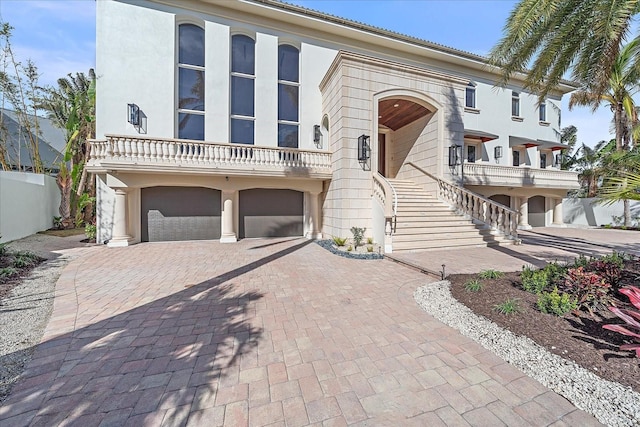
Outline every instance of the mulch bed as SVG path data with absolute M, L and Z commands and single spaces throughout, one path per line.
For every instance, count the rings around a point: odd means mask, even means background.
M 483 289 L 478 292 L 467 291 L 463 285 L 477 275 L 452 275 L 447 278 L 451 283 L 451 294 L 475 313 L 488 319 L 517 335 L 525 335 L 551 352 L 573 361 L 603 378 L 632 387 L 634 391 L 640 392 L 640 358 L 635 357 L 635 353 L 617 349 L 622 343 L 630 342 L 629 337 L 601 328 L 604 323 L 624 323 L 610 312 L 598 312 L 600 318 L 594 319 L 587 313 L 578 315 L 569 313 L 563 317 L 541 313 L 536 306 L 537 296 L 520 288 L 519 273 L 506 273 L 502 279 L 485 279 Z M 495 305 L 505 302 L 509 298 L 518 298 L 520 309 L 518 313 L 507 315 L 501 314 L 494 310 Z M 632 307 L 625 296 L 621 295 L 619 307 Z M 640 276 L 640 265 L 634 265 L 638 269 L 636 277 Z M 629 277 L 632 285 L 635 277 L 632 273 Z
M 32 265 L 20 268 L 16 268 L 17 274 L 7 277 L 0 276 L 0 302 L 9 295 L 12 289 L 22 283 L 23 279 L 35 268 L 45 260 L 39 257 L 34 260 Z M 11 253 L 9 253 L 0 257 L 0 270 L 6 267 L 13 267 L 13 261 L 14 259 Z

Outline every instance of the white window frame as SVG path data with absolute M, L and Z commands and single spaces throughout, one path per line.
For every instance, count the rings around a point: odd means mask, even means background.
M 520 118 L 521 117 L 520 113 L 521 113 L 520 97 L 520 93 L 516 91 L 512 91 L 511 98 L 511 113 L 512 117 L 516 118 Z M 513 111 L 515 106 L 515 109 L 518 111 Z
M 231 135 L 232 121 L 233 119 L 250 121 L 254 122 L 254 126 L 253 145 L 255 145 L 255 124 L 256 96 L 255 83 L 256 77 L 255 73 L 256 67 L 256 47 L 257 41 L 255 36 L 253 35 L 242 32 L 237 32 L 230 35 L 229 44 L 229 65 L 230 69 L 229 86 L 229 110 L 230 114 L 229 125 L 229 140 L 231 143 Z M 232 83 L 233 77 L 238 77 L 253 80 L 254 82 L 253 100 L 254 110 L 254 116 L 248 116 L 236 114 L 232 114 L 231 112 L 233 96 L 232 91 Z M 244 36 L 254 40 L 254 75 L 232 71 L 233 63 L 233 36 Z
M 546 101 L 542 101 L 544 102 L 541 102 L 538 108 L 539 123 L 543 124 L 547 124 L 548 123 L 547 118 L 547 105 Z
M 301 108 L 301 85 L 300 80 L 302 80 L 301 65 L 302 65 L 301 56 L 302 52 L 301 47 L 297 45 L 289 42 L 281 42 L 278 46 L 278 56 L 280 46 L 289 46 L 293 47 L 297 50 L 298 54 L 298 82 L 295 82 L 284 80 L 277 79 L 278 88 L 280 84 L 298 87 L 298 121 L 281 120 L 279 119 L 277 120 L 277 124 L 294 125 L 298 127 L 298 135 L 297 148 L 300 148 L 301 142 L 300 138 L 301 136 L 300 128 Z M 280 101 L 278 97 L 277 104 L 278 109 Z M 279 145 L 279 140 L 275 142 Z M 279 68 L 277 72 L 279 75 Z M 288 146 L 283 148 L 289 148 Z
M 174 81 L 175 93 L 175 102 L 176 110 L 174 128 L 175 129 L 174 134 L 177 139 L 179 135 L 179 116 L 181 113 L 205 116 L 206 108 L 206 103 L 203 110 L 194 110 L 182 108 L 179 107 L 179 96 L 180 74 L 180 69 L 189 69 L 203 72 L 206 79 L 206 69 L 205 71 L 207 53 L 206 46 L 206 31 L 203 23 L 195 22 L 191 20 L 181 20 L 176 22 L 175 33 L 175 44 L 176 48 L 175 53 L 176 72 Z M 189 64 L 183 64 L 179 62 L 180 54 L 180 25 L 192 25 L 198 27 L 203 31 L 205 44 L 204 47 L 204 58 L 205 66 L 197 66 Z M 206 131 L 206 122 L 205 124 L 205 133 Z M 206 139 L 206 134 L 203 139 Z
M 477 90 L 476 86 L 473 82 L 469 82 L 465 89 L 465 108 L 473 110 L 477 110 Z M 468 93 L 472 93 L 473 95 L 473 105 L 467 105 Z

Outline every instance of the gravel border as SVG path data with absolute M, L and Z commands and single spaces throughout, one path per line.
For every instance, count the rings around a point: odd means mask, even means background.
M 592 414 L 601 422 L 610 426 L 640 426 L 640 394 L 618 383 L 605 380 L 573 362 L 551 353 L 527 337 L 519 336 L 474 313 L 450 294 L 450 281 L 439 281 L 418 288 L 414 294 L 415 301 L 427 312 L 442 322 L 456 329 L 509 363 L 517 367 L 527 375 L 566 398 L 577 407 Z
M 373 252 L 369 253 L 361 253 L 342 251 L 336 248 L 331 240 L 316 240 L 315 242 L 320 246 L 326 249 L 332 253 L 346 258 L 354 259 L 375 260 L 384 258 L 383 254 Z
M 83 246 L 71 239 L 36 234 L 7 244 L 9 251 L 27 250 L 47 259 L 30 272 L 21 283 L 13 288 L 8 296 L 0 301 L 0 405 L 9 395 L 12 388 L 30 361 L 36 347 L 40 343 L 52 312 L 57 281 L 67 264 L 78 257 L 79 253 L 60 255 L 49 250 L 53 245 L 62 249 Z

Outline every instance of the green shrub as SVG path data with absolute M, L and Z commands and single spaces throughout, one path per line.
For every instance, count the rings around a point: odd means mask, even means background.
M 372 253 L 374 249 L 373 246 L 369 245 L 368 247 L 367 245 L 367 252 Z
M 95 240 L 96 236 L 97 229 L 96 225 L 92 224 L 87 224 L 85 227 L 85 234 L 87 238 L 91 240 Z
M 366 240 L 368 245 L 373 245 L 374 241 L 375 240 L 371 237 L 368 237 Z
M 347 241 L 347 238 L 343 238 L 334 236 L 332 239 L 333 243 L 340 247 L 345 245 Z
M 577 308 L 577 300 L 566 293 L 560 294 L 557 287 L 554 287 L 553 292 L 544 292 L 538 295 L 537 306 L 541 312 L 561 316 Z
M 469 281 L 464 284 L 465 289 L 469 292 L 478 292 L 482 290 L 483 286 L 484 286 L 482 282 L 477 279 L 474 279 Z
M 501 272 L 496 270 L 490 269 L 489 269 L 481 271 L 477 276 L 481 279 L 498 279 L 503 277 L 505 275 Z
M 553 262 L 546 265 L 543 269 L 545 271 L 549 285 L 557 285 L 562 283 L 567 271 L 567 267 L 561 265 L 556 262 Z
M 575 258 L 572 267 L 575 268 L 581 267 L 585 267 L 589 264 L 590 260 L 590 259 L 581 254 L 579 257 Z
M 0 269 L 0 278 L 7 278 L 15 275 L 19 272 L 14 268 L 10 267 L 7 267 Z
M 347 252 L 348 250 L 349 252 L 353 250 L 353 248 L 350 244 L 347 248 Z
M 543 292 L 549 285 L 547 274 L 546 270 L 533 270 L 528 268 L 522 271 L 524 272 L 521 275 L 522 286 L 525 291 L 537 294 Z
M 6 244 L 0 244 L 0 257 L 5 256 L 8 252 L 8 246 L 7 248 Z
M 520 307 L 519 304 L 518 299 L 514 298 L 509 298 L 501 303 L 494 306 L 494 310 L 500 313 L 505 315 L 514 314 L 520 311 Z
M 355 247 L 356 248 L 361 245 L 362 242 L 364 238 L 364 234 L 366 230 L 366 228 L 356 227 L 351 227 L 351 231 L 353 235 L 353 243 Z

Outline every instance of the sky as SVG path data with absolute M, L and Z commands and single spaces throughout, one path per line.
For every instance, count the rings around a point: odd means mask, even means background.
M 376 0 L 372 1 L 334 0 L 291 0 L 289 2 L 334 15 L 416 37 L 480 55 L 486 55 L 502 36 L 502 30 L 509 14 L 517 2 L 512 0 Z M 37 66 L 41 75 L 40 84 L 54 86 L 57 79 L 70 73 L 85 72 L 95 66 L 95 4 L 98 0 L 0 0 L 0 21 L 9 23 L 14 28 L 11 41 L 14 52 L 19 60 L 31 59 Z M 606 107 L 602 107 L 594 114 L 587 108 L 579 108 L 569 111 L 567 105 L 569 96 L 563 98 L 562 126 L 575 125 L 578 129 L 578 142 L 592 146 L 601 140 L 613 138 L 610 131 L 611 111 Z

